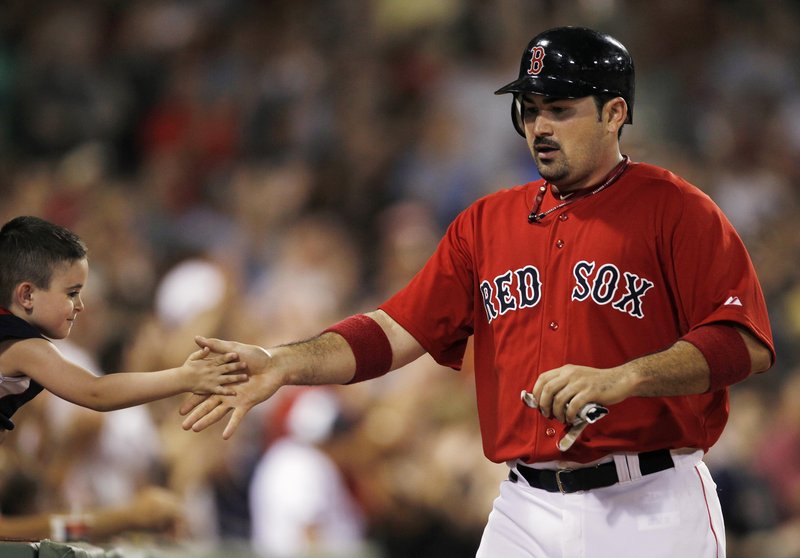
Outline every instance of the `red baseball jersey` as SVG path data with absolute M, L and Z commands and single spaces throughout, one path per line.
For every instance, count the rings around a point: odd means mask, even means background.
M 522 404 L 520 392 L 531 389 L 540 373 L 568 364 L 607 368 L 667 348 L 688 331 L 713 322 L 736 323 L 751 332 L 774 352 L 765 300 L 746 248 L 728 220 L 707 195 L 676 175 L 652 165 L 632 162 L 618 180 L 602 191 L 551 212 L 539 222 L 527 222 L 542 180 L 494 193 L 475 202 L 453 221 L 430 260 L 408 285 L 379 307 L 415 337 L 440 364 L 460 369 L 468 337 L 474 334 L 475 376 L 480 423 L 485 455 L 494 462 L 520 459 L 528 463 L 557 460 L 586 463 L 612 452 L 638 452 L 664 448 L 696 447 L 707 450 L 719 437 L 728 418 L 728 389 L 692 396 L 629 399 L 610 407 L 610 415 L 587 427 L 569 451 L 561 452 L 556 445 L 567 427 Z M 547 191 L 541 212 L 564 203 Z

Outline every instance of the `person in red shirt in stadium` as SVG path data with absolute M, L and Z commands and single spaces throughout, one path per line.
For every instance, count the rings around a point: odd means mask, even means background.
M 510 467 L 508 480 L 502 483 L 477 554 L 478 558 L 564 556 L 721 557 L 726 553 L 723 519 L 713 480 L 701 458 L 721 435 L 728 417 L 728 386 L 771 367 L 775 356 L 766 304 L 748 252 L 723 212 L 698 188 L 665 169 L 628 159 L 619 149 L 622 127 L 633 122 L 635 65 L 627 49 L 613 37 L 587 28 L 561 27 L 538 34 L 525 48 L 518 78 L 496 92 L 511 94 L 513 126 L 525 139 L 541 176 L 538 180 L 493 193 L 474 202 L 453 221 L 432 257 L 410 283 L 370 313 L 349 317 L 312 339 L 268 349 L 229 341 L 199 338 L 197 343 L 218 353 L 237 352 L 254 375 L 236 396 L 193 396 L 183 405 L 184 428 L 200 430 L 232 413 L 223 436 L 230 437 L 249 408 L 269 398 L 283 385 L 347 384 L 374 378 L 428 353 L 440 364 L 459 369 L 469 337 L 473 336 L 478 410 L 485 456 Z

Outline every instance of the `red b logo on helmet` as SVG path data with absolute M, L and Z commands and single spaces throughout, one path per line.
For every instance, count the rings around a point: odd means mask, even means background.
M 527 72 L 530 75 L 538 75 L 542 71 L 543 67 L 543 60 L 545 56 L 545 51 L 543 47 L 539 46 L 534 46 L 531 50 L 531 57 L 530 66 Z

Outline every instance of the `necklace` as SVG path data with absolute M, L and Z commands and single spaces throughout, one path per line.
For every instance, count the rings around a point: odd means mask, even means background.
M 592 190 L 584 194 L 577 196 L 572 195 L 576 192 L 571 192 L 559 197 L 564 201 L 549 210 L 540 213 L 539 211 L 549 184 L 547 182 L 539 188 L 533 207 L 528 217 L 528 223 L 539 223 L 548 215 L 576 201 L 596 194 L 613 184 L 621 175 L 627 167 L 629 163 L 629 157 L 624 155 L 622 161 L 611 171 L 606 179 L 598 186 Z

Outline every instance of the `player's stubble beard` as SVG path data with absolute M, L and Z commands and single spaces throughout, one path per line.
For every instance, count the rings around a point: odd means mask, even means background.
M 559 181 L 560 181 L 568 176 L 569 172 L 566 162 L 562 161 L 560 163 L 556 163 L 553 161 L 548 161 L 547 163 L 543 163 L 536 159 L 535 162 L 540 175 L 544 179 L 551 184 L 558 186 Z
M 540 176 L 548 182 L 557 186 L 559 181 L 565 178 L 569 175 L 569 166 L 558 143 L 542 138 L 536 138 L 531 147 L 533 158 L 539 172 Z M 557 150 L 556 157 L 543 160 L 540 156 L 538 149 L 544 147 L 549 147 Z

